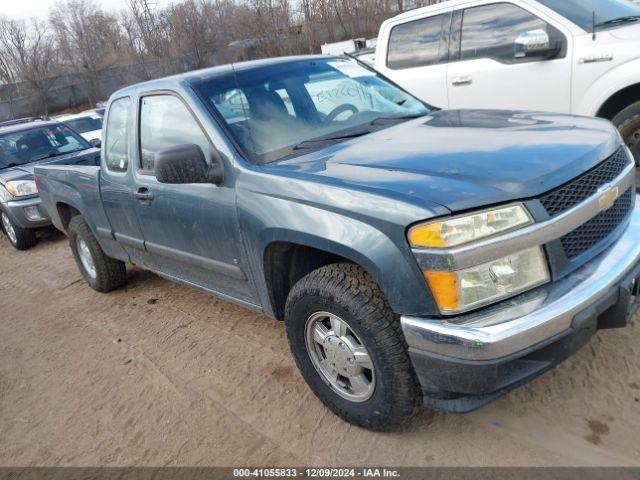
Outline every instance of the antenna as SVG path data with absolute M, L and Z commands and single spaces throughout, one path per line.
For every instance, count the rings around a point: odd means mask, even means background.
M 595 41 L 596 39 L 596 13 L 594 9 L 592 16 L 592 40 Z

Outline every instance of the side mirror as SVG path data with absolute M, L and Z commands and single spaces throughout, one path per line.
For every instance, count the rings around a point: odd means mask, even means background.
M 515 58 L 537 58 L 552 59 L 559 53 L 560 49 L 557 45 L 553 45 L 547 32 L 541 29 L 520 33 L 515 41 Z
M 219 158 L 215 159 L 211 166 L 207 164 L 204 153 L 198 145 L 192 144 L 180 145 L 156 152 L 154 162 L 156 179 L 161 183 L 172 184 L 211 183 L 218 185 L 222 184 L 224 177 L 224 168 L 222 162 Z
M 92 147 L 100 149 L 101 147 L 101 140 L 97 138 L 90 140 L 89 143 Z

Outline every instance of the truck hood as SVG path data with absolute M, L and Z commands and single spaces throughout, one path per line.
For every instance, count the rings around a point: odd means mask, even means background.
M 628 25 L 612 29 L 608 31 L 609 34 L 616 38 L 620 40 L 624 40 L 635 41 L 635 43 L 640 43 L 640 22 L 636 22 Z
M 590 118 L 548 113 L 466 110 L 436 111 L 429 116 L 407 122 L 291 160 L 280 162 L 272 167 L 312 180 L 375 191 L 386 196 L 418 204 L 439 204 L 453 212 L 537 196 L 569 181 L 597 165 L 620 147 L 620 141 L 614 127 L 607 121 Z
M 100 150 L 91 148 L 86 150 L 39 161 L 0 170 L 0 186 L 11 180 L 32 180 L 34 177 L 34 168 L 38 166 L 51 165 L 99 165 L 100 159 Z

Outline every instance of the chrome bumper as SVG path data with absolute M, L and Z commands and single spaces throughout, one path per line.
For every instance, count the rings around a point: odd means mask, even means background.
M 458 359 L 479 361 L 499 359 L 527 349 L 570 329 L 574 318 L 607 295 L 611 289 L 617 285 L 638 266 L 640 259 L 640 198 L 636 195 L 636 203 L 627 228 L 612 246 L 593 260 L 569 276 L 535 291 L 512 300 L 503 302 L 488 310 L 448 319 L 401 317 L 401 325 L 409 347 L 436 355 Z

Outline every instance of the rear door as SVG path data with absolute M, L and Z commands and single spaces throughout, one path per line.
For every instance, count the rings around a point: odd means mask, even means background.
M 447 76 L 450 108 L 476 108 L 534 110 L 569 113 L 571 106 L 571 77 L 572 73 L 570 37 L 561 25 L 553 24 L 551 19 L 542 18 L 542 14 L 508 2 L 492 2 L 468 8 L 458 7 L 454 14 L 450 61 Z M 550 60 L 515 57 L 515 41 L 519 34 L 543 29 L 547 32 L 551 40 L 561 42 L 562 50 L 556 58 Z
M 449 103 L 446 81 L 448 54 L 448 41 L 450 30 L 452 9 L 448 8 L 433 12 L 414 19 L 405 19 L 389 26 L 389 33 L 386 37 L 386 42 L 378 46 L 379 50 L 376 55 L 376 69 L 419 98 L 432 105 L 441 108 L 447 108 Z
M 154 169 L 155 153 L 179 145 L 194 144 L 199 146 L 209 161 L 215 147 L 190 108 L 176 93 L 170 92 L 143 94 L 138 104 L 138 144 L 136 149 L 135 184 L 135 209 L 138 213 L 147 251 L 151 256 L 151 268 L 167 276 L 216 293 L 253 303 L 255 298 L 241 263 L 241 243 L 235 199 L 235 190 L 230 185 L 196 184 L 164 184 L 157 181 Z
M 103 148 L 103 165 L 101 170 L 100 187 L 100 192 L 104 209 L 112 228 L 111 233 L 128 253 L 132 262 L 145 265 L 149 263 L 149 258 L 144 245 L 144 240 L 137 216 L 135 206 L 133 185 L 134 183 L 132 170 L 130 163 L 130 155 L 133 150 L 134 130 L 134 107 L 133 100 L 129 97 L 122 97 L 112 101 L 109 107 L 106 123 L 106 136 Z

